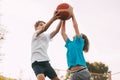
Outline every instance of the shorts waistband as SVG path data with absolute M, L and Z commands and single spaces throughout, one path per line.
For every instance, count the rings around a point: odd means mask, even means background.
M 83 71 L 82 70 L 88 69 L 84 67 L 84 68 L 72 71 L 70 71 L 71 73 Z

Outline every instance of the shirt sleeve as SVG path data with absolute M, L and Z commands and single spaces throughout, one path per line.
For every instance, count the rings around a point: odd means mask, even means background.
M 46 35 L 49 41 L 53 39 L 50 38 L 50 33 L 47 33 Z
M 33 39 L 35 39 L 37 35 L 37 32 L 40 30 L 36 30 L 33 35 Z
M 81 45 L 81 47 L 84 47 L 84 40 L 80 34 L 80 37 L 76 36 L 75 38 L 76 44 Z
M 35 32 L 32 37 L 33 40 L 36 39 L 37 34 Z

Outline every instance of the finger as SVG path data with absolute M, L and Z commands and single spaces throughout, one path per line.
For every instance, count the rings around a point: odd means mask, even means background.
M 56 9 L 55 14 L 59 12 L 57 11 Z

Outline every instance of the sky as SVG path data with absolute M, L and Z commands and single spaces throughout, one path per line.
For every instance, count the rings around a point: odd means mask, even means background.
M 120 72 L 120 66 L 118 63 L 120 55 L 120 46 L 119 48 L 120 42 L 120 35 L 119 37 L 120 31 L 120 4 L 120 0 L 0 0 L 0 11 L 1 15 L 0 18 L 0 22 L 7 31 L 4 42 L 3 40 L 2 43 L 2 47 L 0 51 L 6 54 L 5 55 L 5 56 L 2 63 L 0 63 L 0 68 L 1 68 L 0 72 L 7 76 L 17 77 L 21 76 L 25 77 L 26 76 L 31 76 L 31 78 L 35 79 L 35 76 L 31 68 L 31 64 L 30 60 L 31 54 L 31 38 L 34 32 L 34 25 L 37 20 L 43 20 L 46 22 L 50 20 L 50 19 L 53 15 L 54 10 L 56 9 L 57 5 L 63 2 L 66 2 L 70 4 L 73 8 L 78 24 L 80 32 L 84 33 L 88 36 L 90 43 L 90 49 L 88 53 L 84 54 L 86 59 L 86 61 L 93 62 L 97 61 L 98 62 L 102 62 L 108 65 L 109 69 L 112 73 L 112 80 L 118 80 L 120 75 L 120 74 L 115 74 L 119 72 Z M 49 46 L 48 50 L 48 54 L 50 58 L 50 62 L 53 67 L 58 69 L 65 70 L 67 69 L 66 56 L 66 49 L 64 46 L 64 42 L 62 38 L 60 33 L 58 33 L 50 43 Z M 67 32 L 70 38 L 74 35 L 74 31 L 72 27 L 71 19 L 67 21 Z M 51 26 L 48 30 L 48 32 L 54 30 L 56 25 L 58 24 L 59 20 L 56 20 Z

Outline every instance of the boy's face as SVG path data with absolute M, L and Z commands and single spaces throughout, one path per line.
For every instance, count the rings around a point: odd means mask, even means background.
M 41 21 L 35 29 L 36 30 L 41 30 L 45 27 L 45 23 L 42 22 Z

